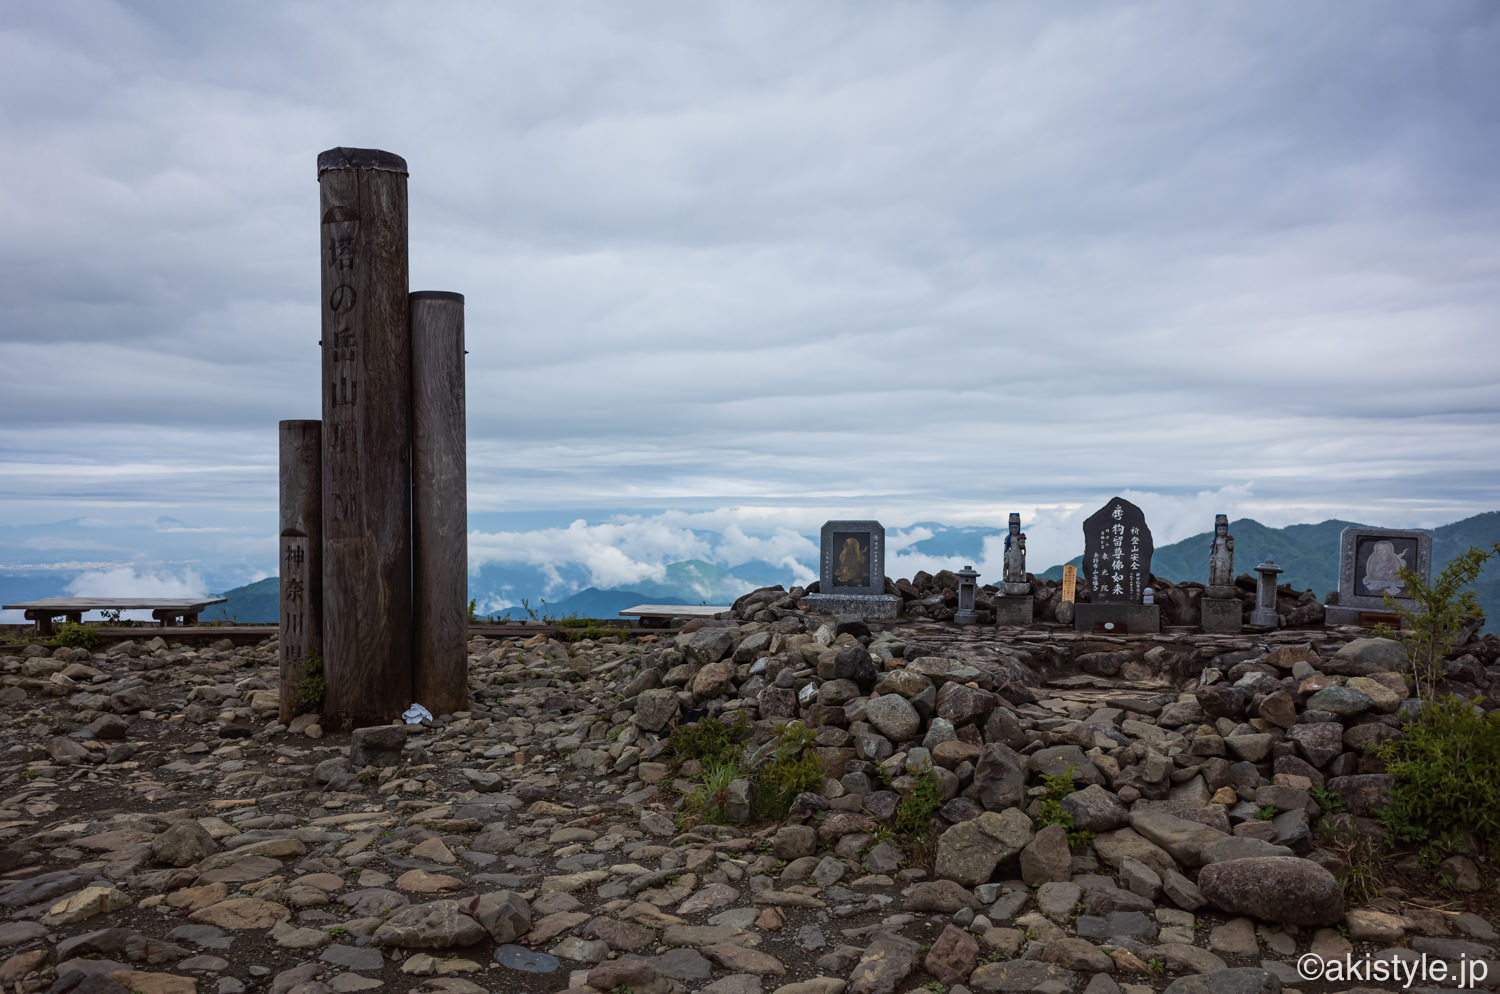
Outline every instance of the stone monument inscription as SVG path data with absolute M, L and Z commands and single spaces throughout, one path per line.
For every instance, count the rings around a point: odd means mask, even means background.
M 1361 624 L 1361 613 L 1389 614 L 1384 598 L 1387 593 L 1408 607 L 1415 607 L 1399 574 L 1403 568 L 1413 571 L 1425 581 L 1430 580 L 1432 538 L 1430 533 L 1420 530 L 1384 529 L 1356 525 L 1344 528 L 1340 536 L 1340 566 L 1337 598 L 1330 597 L 1325 613 L 1325 624 Z
M 819 592 L 806 597 L 809 609 L 827 614 L 860 616 L 870 618 L 892 618 L 898 616 L 901 598 L 885 595 L 885 531 L 880 522 L 872 520 L 836 520 L 826 522 L 821 530 Z
M 1142 511 L 1134 504 L 1120 497 L 1114 497 L 1084 522 L 1085 545 L 1083 567 L 1091 586 L 1095 603 L 1110 602 L 1141 603 L 1149 580 L 1153 541 Z

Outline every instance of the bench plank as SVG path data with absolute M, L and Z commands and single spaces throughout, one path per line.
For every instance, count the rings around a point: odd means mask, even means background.
M 157 621 L 164 627 L 180 616 L 186 625 L 195 624 L 199 613 L 211 605 L 227 602 L 227 598 L 129 598 L 61 597 L 0 605 L 0 610 L 23 610 L 25 619 L 35 621 L 37 634 L 48 635 L 53 633 L 51 621 L 54 617 L 62 616 L 71 623 L 81 622 L 82 613 L 93 610 L 103 611 L 122 610 L 150 610 Z

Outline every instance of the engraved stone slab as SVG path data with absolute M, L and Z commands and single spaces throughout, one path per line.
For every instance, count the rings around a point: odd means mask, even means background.
M 878 521 L 833 520 L 825 523 L 821 532 L 820 578 L 819 592 L 824 595 L 860 595 L 875 596 L 885 594 L 885 530 Z
M 1141 604 L 1149 580 L 1153 541 L 1142 511 L 1134 504 L 1117 495 L 1084 522 L 1084 557 L 1082 567 L 1092 586 L 1092 603 L 1119 602 Z
M 1404 606 L 1414 608 L 1416 603 L 1405 596 L 1406 589 L 1398 574 L 1401 568 L 1411 569 L 1427 581 L 1431 571 L 1431 534 L 1425 531 L 1349 526 L 1342 530 L 1340 538 L 1340 567 L 1337 606 L 1330 605 L 1325 620 L 1327 624 L 1356 624 L 1360 612 L 1388 612 L 1383 595 L 1388 592 Z

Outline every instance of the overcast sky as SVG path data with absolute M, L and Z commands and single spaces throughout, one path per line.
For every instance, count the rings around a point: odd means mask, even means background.
M 277 420 L 319 416 L 318 152 L 337 145 L 384 148 L 408 160 L 411 287 L 466 294 L 470 509 L 512 524 L 476 526 L 473 549 L 545 548 L 575 515 L 600 526 L 622 513 L 669 537 L 642 558 L 670 559 L 688 527 L 740 527 L 788 549 L 828 517 L 1002 525 L 1012 509 L 1039 523 L 1076 522 L 1117 492 L 1133 495 L 1164 542 L 1210 529 L 1215 510 L 1277 524 L 1341 517 L 1388 526 L 1437 525 L 1500 505 L 1500 4 L 1473 2 L 821 3 L 111 3 L 0 5 L 0 522 L 21 527 L 85 516 L 88 536 L 168 517 L 274 564 Z

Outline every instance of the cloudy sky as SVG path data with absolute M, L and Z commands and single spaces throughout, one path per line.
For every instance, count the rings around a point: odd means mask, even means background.
M 409 162 L 410 286 L 467 295 L 469 489 L 475 558 L 593 554 L 605 572 L 680 558 L 697 529 L 736 530 L 726 547 L 773 560 L 830 517 L 1000 525 L 1014 509 L 1058 548 L 1031 550 L 1038 570 L 1082 551 L 1077 522 L 1116 492 L 1134 497 L 1164 542 L 1209 529 L 1215 510 L 1277 524 L 1341 517 L 1388 526 L 1436 525 L 1500 506 L 1500 47 L 1500 6 L 1488 0 L 1218 3 L 741 2 L 737 3 L 75 2 L 0 6 L 0 525 L 48 531 L 78 561 L 152 563 L 164 532 L 200 542 L 174 559 L 230 557 L 274 569 L 277 420 L 319 416 L 317 152 L 337 145 L 386 148 Z

